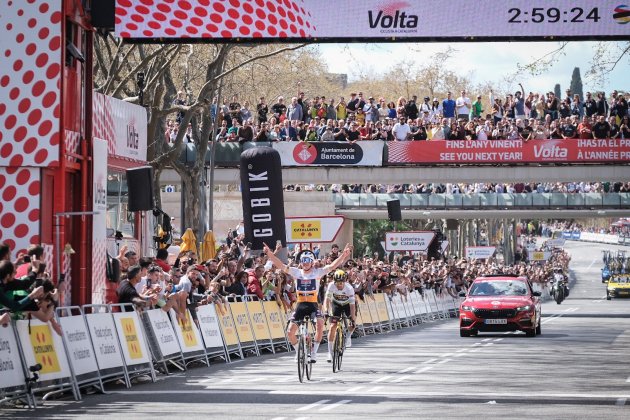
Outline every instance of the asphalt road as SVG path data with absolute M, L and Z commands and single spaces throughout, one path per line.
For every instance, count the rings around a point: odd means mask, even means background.
M 313 369 L 313 381 L 299 384 L 292 354 L 266 355 L 258 358 L 252 357 L 230 364 L 216 363 L 208 367 L 194 367 L 184 373 L 160 378 L 158 382 L 136 384 L 131 389 L 110 385 L 108 395 L 88 395 L 80 403 L 65 399 L 48 402 L 35 412 L 22 410 L 3 410 L 0 415 L 10 417 L 88 418 L 99 416 L 175 418 L 259 419 L 400 418 L 473 418 L 630 419 L 630 299 L 607 301 L 600 278 L 601 249 L 619 249 L 619 247 L 577 243 L 566 246 L 572 254 L 572 269 L 575 282 L 568 299 L 560 305 L 550 301 L 543 304 L 542 336 L 528 338 L 523 334 L 482 334 L 477 337 L 459 338 L 457 319 L 433 322 L 384 334 L 353 340 L 353 347 L 347 351 L 342 372 L 334 375 L 321 349 L 319 360 Z

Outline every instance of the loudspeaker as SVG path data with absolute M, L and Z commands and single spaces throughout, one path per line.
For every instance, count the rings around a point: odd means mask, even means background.
M 400 201 L 397 199 L 393 200 L 388 200 L 387 203 L 388 213 L 388 217 L 390 221 L 401 221 L 402 219 L 400 204 Z
M 91 3 L 91 8 L 90 12 L 92 25 L 99 30 L 100 28 L 113 31 L 115 27 L 115 0 L 93 0 Z
M 126 170 L 128 193 L 128 211 L 132 212 L 139 211 L 146 211 L 153 210 L 154 206 L 153 189 L 153 168 L 148 166 Z
M 454 219 L 447 219 L 446 222 L 446 230 L 457 230 L 459 226 L 459 224 L 458 220 Z

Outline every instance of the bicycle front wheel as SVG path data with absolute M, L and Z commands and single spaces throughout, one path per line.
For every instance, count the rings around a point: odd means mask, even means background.
M 298 348 L 297 350 L 298 354 L 297 361 L 298 377 L 300 382 L 302 383 L 304 379 L 305 372 L 307 363 L 306 359 L 304 338 L 300 337 L 298 343 Z
M 334 373 L 340 370 L 340 366 L 341 358 L 340 353 L 341 345 L 340 341 L 341 341 L 340 333 L 338 330 L 334 340 L 333 349 L 332 359 L 333 369 L 333 373 Z
M 307 353 L 308 359 L 306 363 L 305 370 L 306 368 L 306 376 L 308 380 L 311 380 L 313 362 L 312 364 L 311 360 L 311 356 L 313 353 L 313 338 L 311 335 L 310 338 L 306 344 L 308 351 Z

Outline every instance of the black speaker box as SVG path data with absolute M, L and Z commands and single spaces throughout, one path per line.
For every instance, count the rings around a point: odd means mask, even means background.
M 128 193 L 128 209 L 130 212 L 141 211 L 146 211 L 153 210 L 154 206 L 153 189 L 153 168 L 149 166 L 135 168 L 126 170 Z
M 447 219 L 446 222 L 446 230 L 457 230 L 459 226 L 459 224 L 458 220 L 454 219 Z
M 402 219 L 400 204 L 400 201 L 397 199 L 393 200 L 388 200 L 387 203 L 388 213 L 388 217 L 390 221 L 401 221 Z
M 115 0 L 92 0 L 90 13 L 91 17 L 91 23 L 95 28 L 100 29 L 114 30 L 115 24 Z

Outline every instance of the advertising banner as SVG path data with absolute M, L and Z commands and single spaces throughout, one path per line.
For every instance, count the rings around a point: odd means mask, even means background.
M 198 329 L 191 319 L 190 311 L 186 310 L 186 316 L 185 320 L 177 318 L 175 311 L 171 309 L 171 319 L 183 353 L 195 352 L 204 350 L 203 343 Z
M 379 293 L 374 295 L 376 306 L 376 312 L 378 316 L 380 322 L 386 322 L 390 320 L 388 312 L 387 305 L 385 301 L 385 294 Z
M 342 216 L 316 216 L 314 217 L 287 217 L 285 220 L 287 236 L 287 243 L 333 242 L 346 219 Z
M 139 162 L 145 162 L 147 158 L 147 115 L 144 107 L 99 93 L 94 91 L 93 96 L 93 136 L 107 141 L 107 155 L 120 157 Z
M 268 325 L 271 332 L 272 339 L 278 339 L 285 338 L 284 325 L 284 321 L 280 311 L 280 309 L 276 302 L 266 301 L 262 303 L 263 305 Z
M 10 324 L 5 328 L 0 327 L 0 373 L 2 380 L 0 383 L 0 389 L 21 386 L 25 386 L 25 377 L 19 351 L 12 324 Z
M 223 335 L 226 346 L 238 345 L 239 343 L 235 325 L 231 314 L 228 313 L 220 316 L 220 325 Z
M 630 158 L 630 139 L 554 139 L 550 140 L 534 140 L 527 142 L 520 140 L 468 140 L 389 142 L 387 162 L 391 164 L 426 163 L 460 164 L 472 164 L 476 163 L 487 164 L 496 163 L 500 164 L 521 163 L 576 163 L 627 162 Z
M 528 251 L 528 257 L 530 261 L 546 261 L 551 258 L 551 252 L 547 251 L 542 252 L 540 251 Z
M 55 332 L 52 329 L 48 323 L 44 323 L 38 320 L 33 319 L 31 320 L 20 320 L 16 322 L 18 335 L 22 346 L 24 358 L 27 366 L 32 366 L 39 363 L 43 367 L 40 371 L 40 380 L 43 381 L 70 377 L 70 371 L 68 361 L 64 349 L 61 337 Z
M 244 344 L 255 341 L 253 336 L 250 323 L 245 304 L 244 302 L 235 302 L 230 304 L 230 308 L 240 343 Z
M 211 304 L 207 305 L 202 305 L 197 307 L 197 316 L 199 320 L 200 328 L 201 332 L 206 348 L 216 348 L 223 347 L 223 341 L 221 334 L 218 318 L 215 305 Z
M 247 310 L 250 316 L 253 329 L 254 333 L 254 337 L 257 341 L 262 340 L 270 340 L 270 334 L 269 330 L 267 326 L 266 318 L 263 309 L 262 302 L 258 301 L 246 301 Z
M 96 313 L 84 315 L 88 326 L 90 335 L 95 349 L 96 357 L 100 369 L 104 370 L 123 366 L 123 361 L 118 342 L 116 338 L 116 329 L 111 314 L 107 313 Z
M 382 166 L 384 141 L 371 140 L 369 141 L 361 141 L 356 143 L 342 142 L 279 142 L 273 144 L 273 148 L 280 153 L 282 166 L 332 166 L 337 165 L 360 166 Z
M 486 259 L 492 257 L 496 251 L 496 247 L 488 246 L 479 246 L 475 247 L 466 247 L 465 252 L 466 258 L 473 259 Z
M 554 239 L 551 239 L 546 242 L 546 244 L 550 247 L 564 247 L 566 240 L 563 238 L 558 238 Z
M 106 304 L 105 290 L 107 285 L 106 272 L 107 237 L 106 238 L 107 215 L 107 159 L 98 158 L 93 160 L 93 199 L 92 210 L 97 213 L 92 216 L 92 262 L 91 266 L 92 274 L 92 304 Z M 93 138 L 93 155 L 97 157 L 107 156 L 107 143 L 104 139 Z
M 115 35 L 124 38 L 178 38 L 217 39 L 222 42 L 229 39 L 267 38 L 272 39 L 299 39 L 316 38 L 320 40 L 368 39 L 459 38 L 465 39 L 506 37 L 515 38 L 525 37 L 544 38 L 566 36 L 581 38 L 600 36 L 626 36 L 627 8 L 617 0 L 575 3 L 556 0 L 537 4 L 524 0 L 490 0 L 474 3 L 462 3 L 453 8 L 445 8 L 443 2 L 438 0 L 426 0 L 422 2 L 391 0 L 371 0 L 336 2 L 331 0 L 273 1 L 229 1 L 188 0 L 179 2 L 150 0 L 137 1 L 118 0 L 116 10 Z
M 125 312 L 121 313 L 112 313 L 125 360 L 127 366 L 150 363 L 149 353 L 147 349 L 143 331 L 136 312 Z
M 81 375 L 94 372 L 98 370 L 97 361 L 92 348 L 92 344 L 90 338 L 84 319 L 82 315 L 60 317 L 59 319 L 64 335 L 69 356 L 75 375 Z
M 149 320 L 149 323 L 157 341 L 162 357 L 166 358 L 175 354 L 179 354 L 181 350 L 172 325 L 168 316 L 162 309 L 153 309 L 145 312 Z
M 385 232 L 385 249 L 387 252 L 398 251 L 426 251 L 435 236 L 435 232 L 431 231 L 409 231 L 405 232 Z

